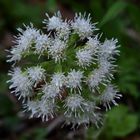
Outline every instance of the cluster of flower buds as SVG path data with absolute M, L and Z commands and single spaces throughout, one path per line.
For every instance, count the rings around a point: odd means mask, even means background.
M 98 126 L 101 122 L 104 112 L 110 109 L 113 104 L 117 105 L 115 99 L 119 99 L 122 95 L 117 93 L 118 92 L 117 88 L 112 83 L 113 76 L 116 66 L 114 63 L 116 59 L 114 58 L 119 54 L 117 42 L 117 39 L 107 39 L 103 42 L 100 42 L 100 36 L 96 33 L 97 31 L 96 24 L 91 23 L 91 15 L 82 14 L 75 14 L 74 20 L 65 20 L 64 21 L 59 11 L 53 16 L 51 17 L 46 13 L 47 18 L 43 22 L 45 26 L 44 32 L 35 28 L 32 24 L 28 26 L 24 25 L 24 29 L 18 28 L 19 34 L 15 38 L 14 45 L 11 49 L 7 61 L 13 63 L 11 71 L 8 72 L 11 78 L 8 82 L 12 91 L 18 98 L 23 100 L 23 105 L 26 111 L 29 111 L 31 117 L 41 117 L 43 121 L 47 121 L 53 118 L 58 114 L 63 114 L 65 119 L 66 124 L 79 125 L 83 124 L 87 126 L 88 124 L 92 123 Z

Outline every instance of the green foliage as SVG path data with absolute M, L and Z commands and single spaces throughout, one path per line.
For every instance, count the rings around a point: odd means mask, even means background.
M 122 54 L 121 54 L 120 58 L 119 67 L 119 72 L 120 70 L 118 77 L 118 83 L 120 90 L 124 93 L 129 94 L 135 98 L 138 98 L 140 96 L 139 91 L 140 75 L 140 71 L 138 70 L 139 68 L 139 63 L 140 59 L 139 54 L 140 49 L 139 48 L 135 48 L 135 50 L 130 48 L 125 48 L 121 50 L 126 52 Z M 128 55 L 129 53 L 129 57 L 127 57 Z
M 106 14 L 105 14 L 103 18 L 99 24 L 101 26 L 102 26 L 108 22 L 110 21 L 111 23 L 113 19 L 120 15 L 121 12 L 126 8 L 127 4 L 126 2 L 120 1 L 116 1 L 108 10 Z
M 137 127 L 138 121 L 138 117 L 136 115 L 129 112 L 127 107 L 123 105 L 119 105 L 118 107 L 113 108 L 113 110 L 109 112 L 107 117 L 106 124 L 105 128 L 103 129 L 106 129 L 106 133 L 107 137 L 112 137 L 116 136 L 119 137 L 123 137 L 134 131 Z

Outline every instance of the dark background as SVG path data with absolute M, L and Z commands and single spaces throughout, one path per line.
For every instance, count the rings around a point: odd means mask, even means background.
M 138 0 L 68 0 L 45 0 L 0 0 L 0 140 L 93 140 L 97 139 L 102 140 L 140 140 L 140 1 Z M 119 42 L 121 46 L 120 49 L 121 53 L 117 63 L 119 65 L 118 72 L 115 77 L 116 77 L 116 82 L 120 90 L 120 93 L 124 95 L 120 102 L 119 100 L 120 105 L 117 107 L 113 107 L 111 111 L 107 113 L 107 117 L 105 121 L 105 124 L 98 129 L 95 129 L 95 127 L 91 126 L 86 130 L 82 127 L 74 131 L 68 126 L 61 129 L 61 117 L 59 117 L 46 123 L 41 123 L 40 119 L 28 119 L 28 116 L 24 115 L 21 108 L 21 102 L 17 100 L 15 96 L 11 94 L 6 83 L 8 79 L 7 73 L 10 68 L 10 64 L 6 63 L 6 57 L 7 53 L 5 50 L 10 48 L 12 45 L 13 35 L 17 34 L 16 28 L 21 27 L 23 23 L 28 24 L 31 22 L 36 26 L 34 27 L 40 28 L 43 26 L 42 21 L 45 17 L 45 12 L 52 14 L 59 10 L 60 10 L 64 18 L 68 18 L 69 19 L 73 18 L 75 12 L 84 12 L 91 13 L 93 18 L 93 22 L 98 22 L 97 28 L 100 28 L 100 33 L 103 32 L 103 39 L 108 38 L 118 38 Z

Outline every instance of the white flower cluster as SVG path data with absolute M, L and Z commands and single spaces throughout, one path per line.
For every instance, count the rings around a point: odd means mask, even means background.
M 9 58 L 7 61 L 14 63 L 13 67 L 9 74 L 11 78 L 8 82 L 13 93 L 20 98 L 22 98 L 25 109 L 31 113 L 31 117 L 41 117 L 43 121 L 47 121 L 58 114 L 62 113 L 64 116 L 66 124 L 80 125 L 82 124 L 87 125 L 91 123 L 95 124 L 97 127 L 102 121 L 103 114 L 98 106 L 102 105 L 104 110 L 111 109 L 112 104 L 117 105 L 116 99 L 120 99 L 121 95 L 117 93 L 118 91 L 116 87 L 112 83 L 113 76 L 116 66 L 114 63 L 119 52 L 118 50 L 117 39 L 106 40 L 103 42 L 100 41 L 100 36 L 94 33 L 97 29 L 95 26 L 96 24 L 91 23 L 90 13 L 86 19 L 86 14 L 82 15 L 81 13 L 75 15 L 74 19 L 70 21 L 65 19 L 64 21 L 59 11 L 58 13 L 51 17 L 46 13 L 47 17 L 43 22 L 48 34 L 44 33 L 40 30 L 35 29 L 32 24 L 29 27 L 24 25 L 24 29 L 19 29 L 19 35 L 15 37 L 15 45 L 11 48 Z

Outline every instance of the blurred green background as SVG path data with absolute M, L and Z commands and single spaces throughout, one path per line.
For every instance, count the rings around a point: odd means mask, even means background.
M 0 140 L 97 140 L 140 140 L 140 1 L 138 0 L 57 0 L 59 1 L 53 0 L 0 0 Z M 120 48 L 121 54 L 117 62 L 119 66 L 118 69 L 118 73 L 115 75 L 117 83 L 121 93 L 123 96 L 118 107 L 114 107 L 111 111 L 107 113 L 107 117 L 103 126 L 97 130 L 91 126 L 87 130 L 83 130 L 83 128 L 73 131 L 68 127 L 61 128 L 61 126 L 59 122 L 59 118 L 55 120 L 45 123 L 41 123 L 40 119 L 28 119 L 28 117 L 25 117 L 21 111 L 21 105 L 19 101 L 12 95 L 8 89 L 6 82 L 8 78 L 7 73 L 10 68 L 10 64 L 6 63 L 6 57 L 7 53 L 4 49 L 9 49 L 12 45 L 13 35 L 17 34 L 16 28 L 21 27 L 23 23 L 28 24 L 31 22 L 36 26 L 34 27 L 40 28 L 43 26 L 42 21 L 45 17 L 45 12 L 52 14 L 59 10 L 60 10 L 64 18 L 73 18 L 75 12 L 84 12 L 91 13 L 93 18 L 93 22 L 98 22 L 97 28 L 100 28 L 100 33 L 103 32 L 103 38 L 107 37 L 108 38 L 118 38 L 119 42 L 121 46 Z

